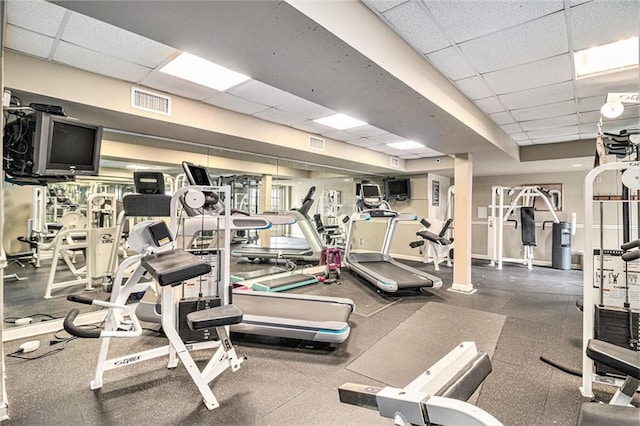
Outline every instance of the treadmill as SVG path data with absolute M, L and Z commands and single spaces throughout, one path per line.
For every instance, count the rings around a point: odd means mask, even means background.
M 351 299 L 308 295 L 295 295 L 265 292 L 256 292 L 245 290 L 234 290 L 232 294 L 232 303 L 243 311 L 243 322 L 232 326 L 230 331 L 235 332 L 297 339 L 333 343 L 340 343 L 345 341 L 350 333 L 350 327 L 348 321 L 350 314 L 355 311 L 355 304 Z M 183 162 L 183 167 L 190 184 L 211 186 L 206 168 L 191 163 Z M 213 225 L 216 221 L 202 221 Z
M 388 204 L 383 201 L 378 185 L 368 184 L 362 184 L 360 189 L 361 193 L 359 199 L 356 203 L 356 210 L 360 210 L 353 214 L 350 219 L 347 237 L 347 245 L 345 253 L 345 261 L 351 272 L 371 283 L 384 292 L 395 292 L 408 289 L 433 288 L 440 288 L 443 282 L 440 278 L 399 262 L 392 258 L 389 254 L 391 244 L 397 225 L 401 221 L 416 221 L 418 217 L 414 214 L 399 213 L 388 208 Z M 381 252 L 352 252 L 352 238 L 354 223 L 368 221 L 373 218 L 380 218 L 388 221 L 387 228 Z

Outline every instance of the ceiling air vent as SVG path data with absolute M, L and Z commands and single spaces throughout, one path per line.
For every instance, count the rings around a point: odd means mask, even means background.
M 131 106 L 134 108 L 146 111 L 167 115 L 171 115 L 171 98 L 167 96 L 133 87 L 131 89 Z
M 325 142 L 324 139 L 323 139 L 309 135 L 309 147 L 316 150 L 323 151 L 324 151 L 324 146 Z
M 390 167 L 397 168 L 401 167 L 400 166 L 400 159 L 397 157 L 390 157 Z

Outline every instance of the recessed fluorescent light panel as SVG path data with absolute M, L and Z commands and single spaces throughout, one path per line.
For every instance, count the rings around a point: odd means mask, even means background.
M 220 91 L 224 91 L 230 88 L 250 79 L 249 77 L 186 52 L 183 52 L 173 60 L 161 68 L 160 72 L 172 75 L 176 77 Z
M 628 39 L 575 52 L 574 54 L 576 74 L 577 78 L 588 76 L 595 74 L 609 72 L 636 65 L 639 63 L 639 37 L 634 37 Z
M 314 122 L 328 126 L 339 130 L 343 130 L 356 127 L 362 126 L 368 124 L 360 120 L 355 119 L 344 114 L 336 114 L 334 115 L 314 120 Z
M 425 148 L 425 146 L 421 144 L 414 141 L 405 141 L 390 143 L 386 145 L 388 146 L 397 149 L 404 150 L 417 149 L 421 148 Z

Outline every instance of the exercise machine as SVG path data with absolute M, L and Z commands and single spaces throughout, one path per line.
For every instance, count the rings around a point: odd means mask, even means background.
M 453 249 L 453 238 L 448 238 L 445 236 L 450 231 L 450 227 L 453 221 L 452 219 L 448 219 L 437 234 L 429 230 L 432 224 L 423 218 L 420 222 L 424 227 L 415 232 L 419 239 L 409 244 L 411 248 L 419 248 L 420 252 L 423 256 L 423 263 L 427 264 L 432 261 L 435 271 L 439 271 L 439 266 L 441 262 L 447 261 L 447 266 L 451 267 L 451 258 L 450 254 Z
M 399 262 L 392 258 L 389 253 L 394 234 L 400 221 L 416 221 L 417 217 L 413 214 L 400 213 L 389 209 L 373 208 L 355 212 L 350 218 L 347 235 L 344 261 L 351 272 L 363 278 L 384 292 L 396 292 L 400 290 L 426 288 L 438 288 L 442 286 L 442 279 Z M 353 252 L 353 237 L 355 223 L 370 222 L 372 218 L 385 221 L 387 225 L 382 247 L 379 252 Z M 361 201 L 363 206 L 367 207 L 376 205 L 382 206 L 387 202 L 383 201 L 378 185 L 362 184 L 361 189 Z
M 491 371 L 491 361 L 486 353 L 478 351 L 474 342 L 462 342 L 427 370 L 403 388 L 386 387 L 382 388 L 360 384 L 346 383 L 339 387 L 339 396 L 341 402 L 378 410 L 381 416 L 393 419 L 395 424 L 404 426 L 417 425 L 423 426 L 432 425 L 498 426 L 503 425 L 487 412 L 465 401 L 470 398 Z
M 205 406 L 210 410 L 218 407 L 219 403 L 208 384 L 227 369 L 237 371 L 245 358 L 238 357 L 226 330 L 227 326 L 241 322 L 243 318 L 242 311 L 230 303 L 224 280 L 220 282 L 220 306 L 189 313 L 186 318 L 189 327 L 195 331 L 210 328 L 215 328 L 218 340 L 191 344 L 187 349 L 176 329 L 176 302 L 173 294 L 183 281 L 207 274 L 212 270 L 208 263 L 194 255 L 174 247 L 174 239 L 165 222 L 144 221 L 134 227 L 129 238 L 130 244 L 139 254 L 128 258 L 120 264 L 114 283 L 110 302 L 78 296 L 68 296 L 71 301 L 108 308 L 104 329 L 89 330 L 78 327 L 73 322 L 79 313 L 77 309 L 71 310 L 64 321 L 64 329 L 75 337 L 102 339 L 95 377 L 91 384 L 92 391 L 103 387 L 104 372 L 168 355 L 168 368 L 176 368 L 180 359 L 203 397 Z M 161 321 L 163 331 L 169 341 L 168 345 L 136 353 L 109 359 L 108 352 L 112 337 L 137 337 L 143 332 L 134 309 L 126 304 L 130 295 L 139 289 L 139 280 L 148 273 L 153 279 L 152 288 L 161 295 L 162 304 Z M 189 351 L 217 348 L 204 368 L 200 371 Z M 136 264 L 133 274 L 122 285 L 124 270 Z M 144 282 L 141 287 L 146 288 L 151 284 Z

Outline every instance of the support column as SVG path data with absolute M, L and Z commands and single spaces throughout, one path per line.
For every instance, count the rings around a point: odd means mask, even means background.
M 454 176 L 455 192 L 454 215 L 454 230 L 455 234 L 454 251 L 453 280 L 452 287 L 448 290 L 471 294 L 476 291 L 471 282 L 471 255 L 472 215 L 472 179 L 473 175 L 472 158 L 472 154 L 461 154 L 455 156 L 454 163 Z
M 272 175 L 262 175 L 259 198 L 260 197 L 259 213 L 263 213 L 271 210 L 272 186 Z M 263 230 L 259 231 L 260 245 L 263 247 L 270 247 L 271 230 Z

